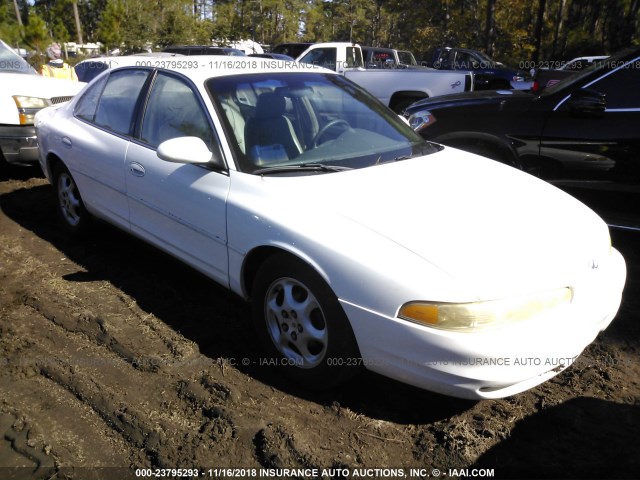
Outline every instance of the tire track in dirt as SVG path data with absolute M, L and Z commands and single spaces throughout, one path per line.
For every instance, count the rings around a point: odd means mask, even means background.
M 380 443 L 383 436 L 365 432 L 364 418 L 339 407 L 327 410 L 338 417 L 344 426 L 355 420 L 352 434 L 338 440 L 346 450 L 354 450 L 359 453 L 334 456 L 328 448 L 319 455 L 316 446 L 328 442 L 321 429 L 300 433 L 297 427 L 301 409 L 308 408 L 305 402 L 288 400 L 292 405 L 278 405 L 272 388 L 257 384 L 221 359 L 211 359 L 199 353 L 196 345 L 169 328 L 152 315 L 139 309 L 136 303 L 107 282 L 70 283 L 51 273 L 46 265 L 33 258 L 23 268 L 32 280 L 28 288 L 18 285 L 5 297 L 13 307 L 31 318 L 28 324 L 37 324 L 36 332 L 12 332 L 25 341 L 15 365 L 32 375 L 36 373 L 70 394 L 81 404 L 90 407 L 103 423 L 102 429 L 115 432 L 130 451 L 129 456 L 137 466 L 173 467 L 180 465 L 212 466 L 233 452 L 232 458 L 244 465 L 295 468 L 314 466 L 356 466 L 367 460 L 362 455 L 372 443 Z M 30 256 L 6 238 L 5 257 L 22 258 Z M 96 288 L 94 283 L 100 283 L 101 299 L 99 310 L 85 302 Z M 254 405 L 238 418 L 236 405 L 240 398 Z M 252 393 L 240 392 L 247 383 Z M 144 453 L 143 458 L 135 454 L 140 450 Z M 348 446 L 355 439 L 356 448 Z M 17 358 L 9 356 L 9 364 Z M 10 269 L 19 269 L 15 263 Z
M 134 448 L 143 449 L 155 465 L 170 467 L 177 464 L 198 462 L 195 450 L 202 442 L 206 443 L 224 430 L 221 426 L 224 421 L 233 428 L 231 417 L 211 407 L 205 407 L 200 418 L 173 417 L 174 410 L 163 407 L 182 399 L 191 401 L 194 395 L 187 395 L 184 382 L 170 372 L 172 365 L 186 360 L 198 353 L 196 347 L 187 340 L 180 341 L 175 334 L 159 332 L 160 327 L 153 322 L 143 319 L 139 311 L 124 317 L 122 311 L 128 309 L 116 294 L 115 299 L 100 306 L 101 317 L 85 309 L 81 302 L 83 286 L 76 288 L 73 294 L 55 282 L 42 281 L 36 290 L 37 297 L 17 289 L 8 304 L 26 306 L 49 323 L 42 326 L 39 332 L 48 342 L 28 342 L 18 352 L 20 356 L 18 364 L 24 370 L 36 369 L 43 376 L 70 392 L 81 402 L 90 406 L 109 427 L 119 433 Z M 194 431 L 203 433 L 190 443 L 181 444 L 179 448 L 159 448 L 172 438 L 187 439 Z M 222 384 L 210 381 L 206 384 L 212 392 L 225 392 L 217 398 L 224 403 L 232 391 Z M 174 398 L 157 389 L 157 375 L 161 373 L 164 377 L 169 376 L 161 384 L 172 384 Z M 34 260 L 31 266 L 33 272 L 46 270 Z M 208 359 L 200 359 L 200 366 L 214 366 L 214 362 Z M 9 356 L 9 365 L 17 357 Z M 13 253 L 20 248 L 15 245 Z M 209 393 L 208 398 L 216 398 Z M 206 435 L 213 431 L 216 435 Z

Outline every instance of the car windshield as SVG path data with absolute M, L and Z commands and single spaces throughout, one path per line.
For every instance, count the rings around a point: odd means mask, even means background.
M 477 57 L 481 63 L 482 64 L 491 67 L 491 66 L 495 66 L 496 62 L 488 56 L 482 52 L 477 51 L 476 54 Z
M 207 89 L 222 115 L 227 135 L 232 145 L 239 169 L 245 172 L 265 174 L 272 168 L 273 172 L 314 170 L 323 172 L 365 167 L 427 154 L 439 150 L 437 146 L 427 143 L 390 110 L 361 88 L 340 76 L 321 73 L 303 73 L 269 72 L 213 78 L 207 81 Z
M 36 74 L 36 71 L 21 57 L 11 48 L 3 42 L 0 42 L 0 72 L 11 73 Z

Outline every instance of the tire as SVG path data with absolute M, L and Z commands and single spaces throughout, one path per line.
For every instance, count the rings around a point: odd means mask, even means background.
M 8 163 L 5 159 L 1 151 L 0 152 L 0 180 L 4 180 L 9 178 L 9 169 L 10 167 Z
M 347 318 L 334 293 L 322 278 L 309 265 L 294 257 L 286 254 L 278 254 L 267 259 L 257 272 L 252 293 L 252 314 L 254 325 L 267 356 L 266 363 L 277 367 L 286 377 L 310 389 L 321 390 L 333 388 L 347 381 L 360 370 L 360 355 L 354 335 Z
M 76 184 L 68 169 L 61 163 L 57 163 L 53 169 L 53 185 L 57 212 L 66 230 L 73 234 L 78 235 L 84 233 L 88 228 L 91 221 L 90 215 L 86 209 L 83 202 Z

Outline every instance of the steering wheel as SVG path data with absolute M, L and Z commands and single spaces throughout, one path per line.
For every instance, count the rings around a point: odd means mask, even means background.
M 331 121 L 321 128 L 313 139 L 312 144 L 312 148 L 316 148 L 320 142 L 319 141 L 322 136 L 330 129 L 335 126 L 340 125 L 347 127 L 345 130 L 351 128 L 351 126 L 346 120 L 342 119 L 336 119 Z

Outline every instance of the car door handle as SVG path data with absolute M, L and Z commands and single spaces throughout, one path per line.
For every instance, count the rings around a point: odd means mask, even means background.
M 66 137 L 62 137 L 61 139 L 61 143 L 67 147 L 71 148 L 72 146 L 72 142 L 70 138 Z
M 146 172 L 144 166 L 136 162 L 132 162 L 129 164 L 130 172 L 135 176 L 142 177 L 144 176 Z

